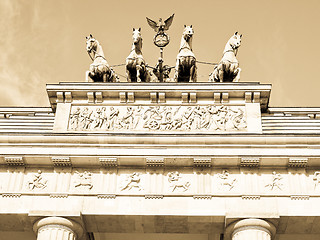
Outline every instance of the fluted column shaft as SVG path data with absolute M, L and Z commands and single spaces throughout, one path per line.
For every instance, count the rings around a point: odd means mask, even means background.
M 73 221 L 66 218 L 58 217 L 47 217 L 42 219 L 41 219 L 36 222 L 33 227 L 34 230 L 37 234 L 37 240 L 76 240 L 80 238 L 82 236 L 83 232 L 81 225 Z
M 244 219 L 239 221 L 238 221 L 231 224 L 227 227 L 226 232 L 226 238 L 229 240 L 271 240 L 275 234 L 276 230 L 275 226 L 273 224 L 261 219 Z

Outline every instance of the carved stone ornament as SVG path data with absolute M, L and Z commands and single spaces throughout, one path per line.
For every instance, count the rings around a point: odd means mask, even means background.
M 227 188 L 229 191 L 234 188 L 236 181 L 236 179 L 230 176 L 230 174 L 227 170 L 223 170 L 221 174 L 220 172 L 218 175 L 219 180 L 220 178 L 220 185 L 222 189 L 225 188 Z
M 134 172 L 133 174 L 129 175 L 125 181 L 124 182 L 123 186 L 121 187 L 121 191 L 127 190 L 129 191 L 133 189 L 137 189 L 139 191 L 143 190 L 143 189 L 140 182 L 141 180 L 140 173 Z
M 47 180 L 42 177 L 42 171 L 40 170 L 39 169 L 37 173 L 33 175 L 33 177 L 28 183 L 28 188 L 31 190 L 39 189 L 43 189 L 47 187 Z
M 199 132 L 203 131 L 208 132 L 218 132 L 245 131 L 247 127 L 245 110 L 244 107 L 236 106 L 214 105 L 200 106 L 200 105 L 195 106 L 120 106 L 116 107 L 112 106 L 92 107 L 94 106 L 73 106 L 70 116 L 68 130 L 71 131 L 156 131 L 180 131 Z
M 271 190 L 276 190 L 274 189 L 282 190 L 282 186 L 283 186 L 282 182 L 283 178 L 280 173 L 276 173 L 275 170 L 272 174 L 272 182 L 264 186 L 270 189 Z
M 319 186 L 320 182 L 320 172 L 318 171 L 316 171 L 313 176 L 313 178 L 312 178 L 314 183 L 314 187 L 315 189 Z
M 74 182 L 74 187 L 77 188 L 82 187 L 86 187 L 90 189 L 94 188 L 93 187 L 92 180 L 92 174 L 89 172 L 85 171 L 82 173 L 75 171 L 76 175 L 76 178 Z
M 168 180 L 171 185 L 170 186 L 173 193 L 176 190 L 180 189 L 185 192 L 186 191 L 188 190 L 191 184 L 187 181 L 182 179 L 179 172 L 175 171 L 177 172 L 169 172 L 168 175 Z

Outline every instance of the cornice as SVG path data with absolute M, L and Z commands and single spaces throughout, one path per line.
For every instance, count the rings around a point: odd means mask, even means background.
M 87 133 L 85 134 L 69 133 L 55 134 L 29 135 L 0 135 L 0 146 L 4 145 L 8 146 L 12 145 L 37 144 L 42 144 L 43 146 L 53 144 L 66 144 L 87 146 L 97 144 L 120 145 L 138 145 L 142 146 L 151 144 L 155 146 L 164 146 L 168 145 L 181 146 L 185 145 L 204 146 L 214 145 L 215 147 L 238 146 L 244 147 L 249 146 L 259 146 L 266 147 L 267 146 L 275 148 L 282 146 L 312 147 L 313 146 L 316 148 L 320 143 L 320 135 L 294 135 L 272 134 L 268 135 L 254 134 L 246 134 L 210 135 L 205 133 L 201 134 L 146 134 L 142 133 L 132 134 L 123 134 L 119 133 L 115 134 L 109 133 L 110 134 Z
M 269 101 L 271 89 L 271 84 L 263 84 L 251 82 L 249 83 L 207 83 L 202 83 L 69 83 L 47 84 L 47 91 L 50 103 L 53 109 L 56 109 L 57 103 L 70 103 L 85 102 L 93 104 L 99 104 L 107 102 L 119 103 L 120 104 L 135 104 L 135 99 L 139 99 L 143 101 L 147 101 L 153 104 L 158 103 L 174 102 L 179 101 L 183 104 L 194 104 L 203 101 L 210 103 L 227 103 L 230 101 L 237 101 L 241 99 L 246 102 L 260 103 L 263 110 L 267 109 Z

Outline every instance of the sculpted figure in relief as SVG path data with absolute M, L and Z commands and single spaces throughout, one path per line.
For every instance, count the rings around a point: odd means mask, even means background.
M 112 107 L 76 107 L 70 115 L 69 126 L 69 130 L 85 130 L 83 131 L 98 130 L 111 131 L 116 129 L 123 130 L 142 130 L 147 129 L 151 131 L 156 131 L 160 130 L 167 131 L 226 131 L 233 130 L 240 131 L 246 128 L 245 112 L 240 107 L 238 108 L 221 105 L 216 106 L 212 105 L 202 106 L 198 105 L 193 107 L 189 106 L 161 106 L 157 105 L 144 108 L 142 106 Z
M 80 128 L 85 129 L 83 130 L 89 129 L 89 127 L 92 121 L 91 114 L 92 116 L 92 111 L 89 111 L 89 108 L 87 107 L 86 106 L 80 114 L 79 117 L 80 124 Z
M 191 184 L 190 183 L 190 182 L 183 180 L 182 179 L 179 172 L 175 171 L 177 172 L 169 172 L 168 175 L 168 180 L 171 185 L 172 191 L 173 192 L 177 189 L 182 189 L 184 192 L 188 190 Z
M 110 112 L 108 120 L 109 118 L 109 125 L 108 123 L 109 129 L 113 129 L 118 128 L 119 120 L 119 110 L 113 107 L 110 107 Z
M 276 173 L 275 171 L 273 172 L 272 173 L 272 182 L 269 184 L 265 185 L 265 187 L 269 187 L 271 191 L 272 190 L 273 190 L 277 188 L 277 189 L 282 190 L 282 188 L 283 184 L 281 183 L 283 178 L 280 173 Z
M 239 48 L 241 44 L 241 39 L 242 35 L 239 35 L 237 31 L 228 41 L 225 47 L 222 58 L 218 65 L 215 66 L 213 71 L 209 76 L 209 81 L 212 82 L 238 82 L 240 79 L 240 74 L 241 70 L 239 67 L 239 63 L 236 57 Z
M 71 114 L 70 124 L 70 128 L 73 130 L 75 130 L 81 127 L 79 125 L 80 121 L 80 116 L 81 112 L 80 107 L 76 107 L 78 108 Z
M 227 186 L 229 191 L 233 188 L 234 188 L 234 187 L 236 180 L 236 179 L 231 177 L 229 172 L 226 170 L 222 170 L 224 171 L 220 174 L 218 174 L 218 176 L 221 180 L 220 184 L 222 187 Z
M 127 111 L 123 117 L 121 123 L 121 127 L 125 129 L 132 129 L 134 120 L 134 111 L 132 107 L 127 107 Z
M 35 174 L 34 175 L 32 180 L 28 182 L 28 186 L 30 190 L 39 189 L 43 189 L 47 187 L 47 180 L 45 180 L 42 176 L 42 172 L 41 170 L 37 170 L 39 171 Z
M 77 177 L 75 181 L 74 187 L 76 188 L 81 186 L 85 186 L 89 188 L 90 189 L 92 189 L 93 186 L 92 181 L 92 174 L 89 172 L 85 171 L 82 173 L 81 173 L 77 171 L 74 172 L 77 174 Z
M 133 124 L 132 129 L 136 129 L 138 125 L 139 124 L 142 117 L 143 112 L 143 108 L 142 106 L 138 106 L 135 110 L 134 108 L 133 119 Z
M 125 183 L 123 187 L 122 186 L 121 191 L 128 190 L 130 190 L 134 188 L 138 189 L 140 192 L 142 189 L 142 188 L 140 184 L 141 179 L 140 177 L 140 173 L 135 172 L 129 176 L 128 177 L 125 181 Z
M 320 172 L 318 171 L 316 171 L 313 176 L 314 186 L 314 188 L 317 188 L 320 183 Z

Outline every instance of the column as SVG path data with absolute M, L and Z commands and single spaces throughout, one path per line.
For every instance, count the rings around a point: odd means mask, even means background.
M 34 231 L 37 235 L 37 240 L 75 240 L 80 239 L 83 233 L 83 229 L 81 225 L 73 221 L 66 218 L 60 217 L 47 217 L 41 219 L 34 223 L 33 229 Z
M 226 229 L 226 234 L 225 232 L 226 240 L 270 240 L 274 237 L 276 230 L 275 226 L 271 223 L 261 219 L 242 219 L 244 220 L 237 221 L 229 225 Z

